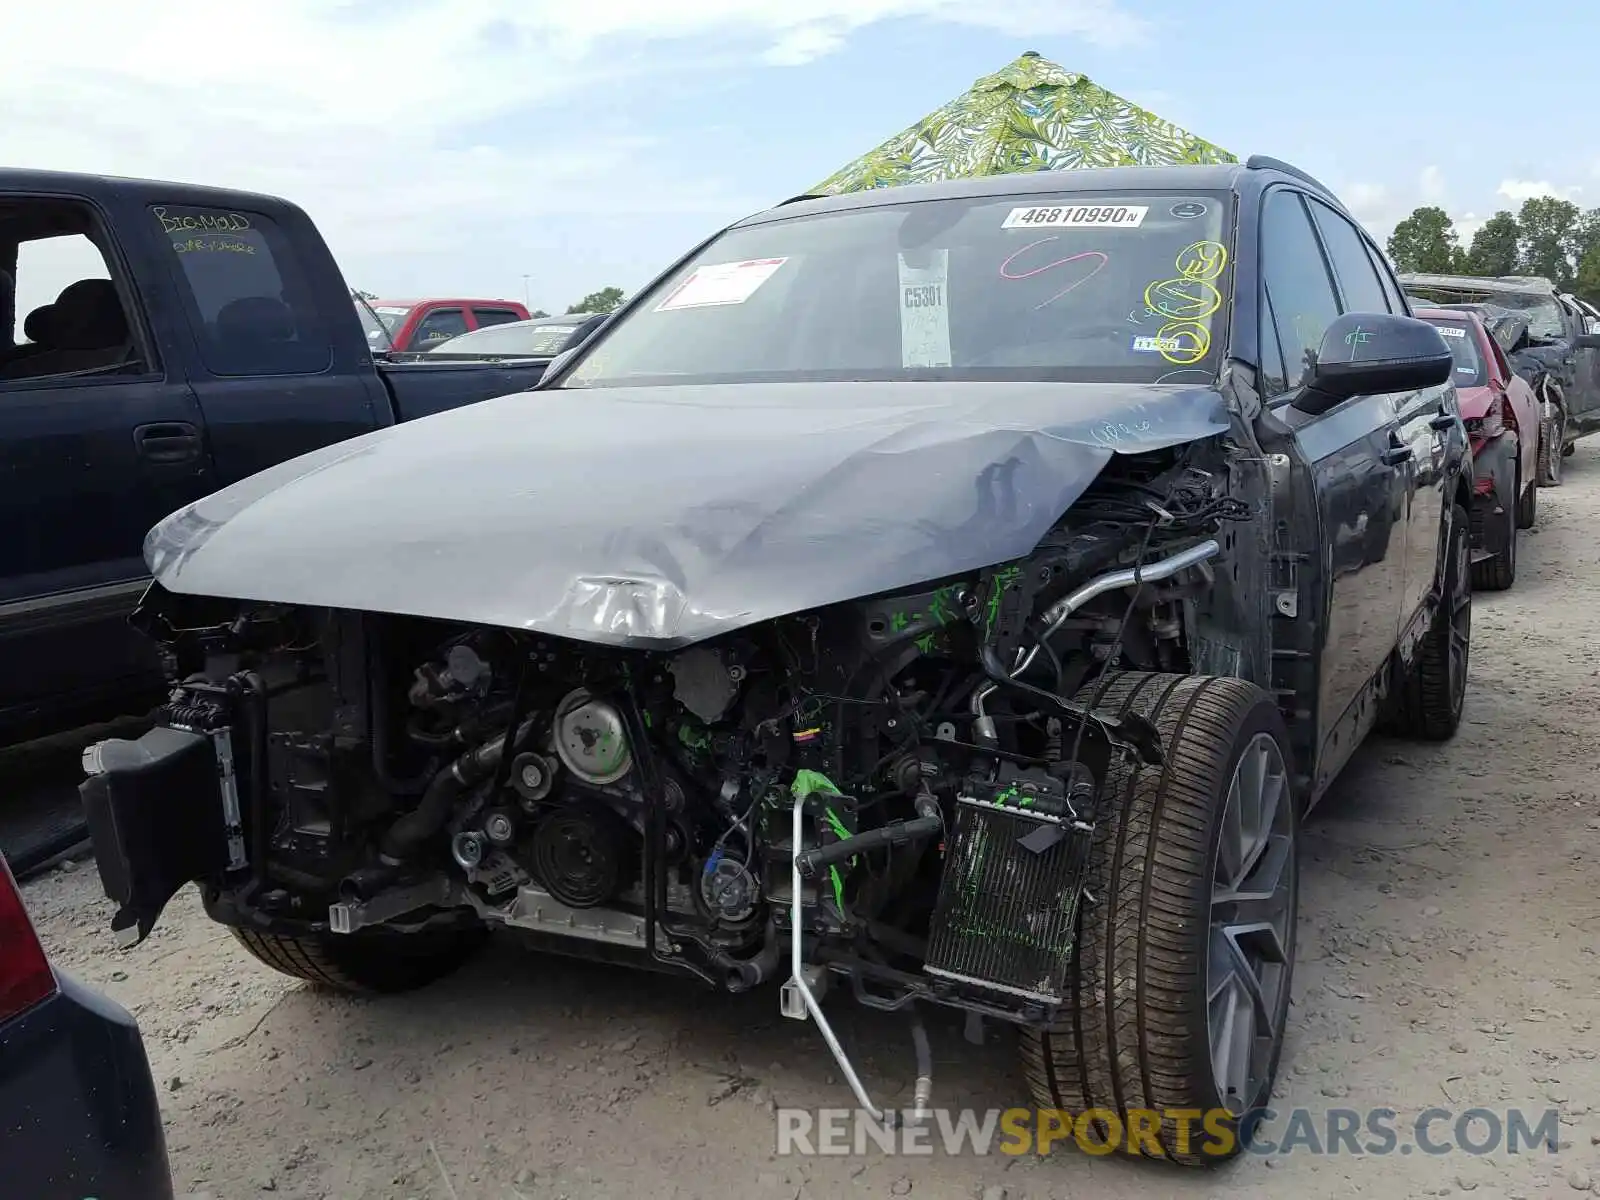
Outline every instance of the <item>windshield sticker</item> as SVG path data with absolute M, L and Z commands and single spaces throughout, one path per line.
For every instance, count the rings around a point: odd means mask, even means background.
M 1436 326 L 1436 328 L 1441 335 L 1453 338 L 1465 338 L 1466 334 L 1465 330 L 1460 328 L 1444 326 Z
M 704 265 L 695 269 L 657 304 L 655 311 L 740 304 L 746 301 L 788 261 L 787 257 Z
M 1037 206 L 1012 209 L 1001 226 L 1006 229 L 1051 227 L 1058 228 L 1136 228 L 1141 225 L 1148 210 L 1147 206 Z
M 1034 307 L 1035 311 L 1049 305 L 1090 280 L 1109 264 L 1109 256 L 1099 251 L 1086 251 L 1064 257 L 1030 269 L 1013 268 L 1015 260 L 1037 247 L 1058 239 L 1053 235 L 1028 244 L 1009 255 L 1001 264 L 999 272 L 1002 278 L 1011 280 L 1027 279 L 1066 265 L 1094 260 L 1093 268 L 1073 279 L 1063 288 Z
M 1192 201 L 1179 203 L 1171 207 L 1169 211 L 1172 216 L 1181 219 L 1193 219 L 1203 216 L 1209 211 L 1207 205 L 1201 202 Z
M 1181 351 L 1184 345 L 1178 338 L 1157 336 L 1137 336 L 1132 339 L 1131 349 L 1136 352 L 1165 354 Z
M 381 315 L 403 316 L 410 311 L 408 307 L 378 306 L 373 311 Z
M 900 324 L 901 328 L 902 366 L 908 368 L 936 368 L 952 366 L 948 301 L 948 249 L 940 248 L 914 257 L 927 259 L 926 265 L 911 265 L 905 252 L 899 255 L 899 275 L 901 294 Z

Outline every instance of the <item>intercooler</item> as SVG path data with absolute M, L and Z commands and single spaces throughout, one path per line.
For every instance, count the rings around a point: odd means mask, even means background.
M 1061 789 L 1011 783 L 976 789 L 960 797 L 930 930 L 925 971 L 947 980 L 1048 1004 L 1066 1000 L 1066 979 L 1075 940 L 1078 905 L 1091 844 L 1092 828 L 1075 817 Z

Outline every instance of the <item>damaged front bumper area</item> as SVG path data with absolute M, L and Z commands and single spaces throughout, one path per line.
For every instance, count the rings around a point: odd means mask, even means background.
M 421 932 L 468 936 L 489 925 L 514 929 L 550 951 L 689 975 L 736 992 L 783 979 L 782 1013 L 816 1022 L 865 1108 L 872 1105 L 821 1013 L 825 990 L 841 984 L 872 1008 L 912 1012 L 924 1001 L 1037 1028 L 1059 1021 L 1072 1000 L 1071 974 L 1094 837 L 1116 800 L 1102 784 L 1118 764 L 1163 762 L 1163 738 L 1144 716 L 1095 708 L 1105 670 L 1194 674 L 1208 634 L 1247 603 L 1223 547 L 1255 509 L 1230 491 L 1230 473 L 1165 451 L 1119 458 L 1025 557 L 755 623 L 684 647 L 625 647 L 482 623 L 322 607 L 214 600 L 152 588 L 137 617 L 169 653 L 175 684 L 159 726 L 138 740 L 104 742 L 88 751 L 83 795 L 119 936 L 142 940 L 177 890 L 194 880 L 211 917 L 238 928 L 344 946 Z

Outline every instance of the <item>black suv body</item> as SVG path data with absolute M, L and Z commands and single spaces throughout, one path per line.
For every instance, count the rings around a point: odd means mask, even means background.
M 1469 458 L 1444 339 L 1411 312 L 1384 255 L 1326 188 L 1284 163 L 1255 158 L 1239 166 L 1037 172 L 792 202 L 739 222 L 689 253 L 546 375 L 533 398 L 493 400 L 308 455 L 173 513 L 145 542 L 154 583 L 136 619 L 168 648 L 175 684 L 163 723 L 143 739 L 93 748 L 83 792 L 117 929 L 142 939 L 177 888 L 198 879 L 209 912 L 277 970 L 358 991 L 416 986 L 457 965 L 487 927 L 516 927 L 555 951 L 677 971 L 735 991 L 783 980 L 783 1014 L 819 1024 L 865 1110 L 879 1112 L 828 1027 L 820 1001 L 831 978 L 882 1009 L 938 1004 L 1015 1022 L 1038 1103 L 1067 1110 L 1219 1110 L 1227 1137 L 1187 1139 L 1165 1121 L 1129 1149 L 1197 1163 L 1239 1152 L 1237 1132 L 1270 1095 L 1283 1040 L 1295 943 L 1298 821 L 1380 720 L 1419 738 L 1450 738 L 1462 717 L 1470 633 Z

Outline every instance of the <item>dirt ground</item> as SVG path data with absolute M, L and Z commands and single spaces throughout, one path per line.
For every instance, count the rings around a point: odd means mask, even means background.
M 459 975 L 419 994 L 373 1002 L 330 997 L 276 975 L 247 957 L 186 891 L 144 946 L 118 953 L 91 863 L 54 871 L 26 888 L 26 898 L 55 961 L 137 1013 L 160 1088 L 178 1189 L 226 1200 L 267 1195 L 345 1200 L 596 1197 L 815 1198 L 851 1195 L 944 1198 L 1350 1196 L 1538 1197 L 1588 1191 L 1600 1172 L 1600 1032 L 1600 771 L 1600 603 L 1600 447 L 1585 443 L 1567 465 L 1565 485 L 1541 492 L 1539 528 L 1525 536 L 1515 589 L 1477 598 L 1467 724 L 1443 747 L 1376 741 L 1367 746 L 1305 828 L 1301 939 L 1288 1044 L 1275 1103 L 1280 1109 L 1393 1108 L 1405 1123 L 1426 1108 L 1562 1110 L 1563 1134 L 1557 1153 L 1246 1156 L 1221 1170 L 1197 1173 L 1061 1150 L 1049 1156 L 776 1158 L 774 1105 L 847 1106 L 850 1097 L 814 1028 L 780 1019 L 775 991 L 735 998 L 706 994 L 687 982 L 539 956 L 505 938 Z M 986 1109 L 1026 1104 L 1008 1033 L 991 1027 L 985 1045 L 968 1043 L 956 1016 L 929 1013 L 936 1054 L 935 1104 Z M 828 1007 L 873 1090 L 888 1104 L 909 1104 L 912 1047 L 903 1019 L 859 1009 L 841 998 Z

